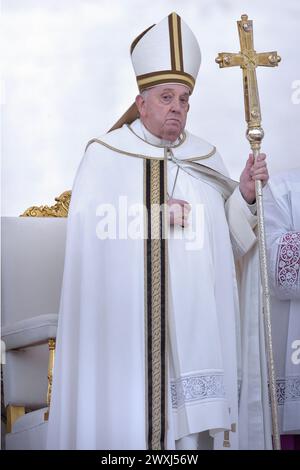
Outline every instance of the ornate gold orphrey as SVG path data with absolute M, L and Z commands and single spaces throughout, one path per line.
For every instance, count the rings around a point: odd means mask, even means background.
M 261 114 L 256 74 L 256 67 L 261 66 L 276 67 L 281 60 L 276 51 L 259 53 L 254 50 L 253 37 L 253 21 L 249 20 L 247 15 L 242 15 L 240 21 L 237 21 L 241 51 L 237 54 L 233 53 L 219 53 L 216 61 L 221 68 L 236 66 L 241 66 L 243 73 L 244 101 L 245 107 L 245 118 L 248 125 L 246 135 L 256 160 L 259 155 L 262 140 L 264 136 L 264 132 L 261 126 Z M 264 325 L 268 363 L 268 373 L 271 404 L 274 449 L 280 450 L 280 438 L 278 424 L 277 402 L 276 391 L 276 376 L 274 364 L 272 341 L 269 285 L 268 278 L 263 205 L 262 181 L 255 181 L 258 222 L 258 234 L 261 276 L 263 292 L 263 307 Z

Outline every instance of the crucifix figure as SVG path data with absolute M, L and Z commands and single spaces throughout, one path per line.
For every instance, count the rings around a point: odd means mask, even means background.
M 261 126 L 261 115 L 259 97 L 256 74 L 256 67 L 261 66 L 265 66 L 272 67 L 277 66 L 281 59 L 276 51 L 259 53 L 254 50 L 253 35 L 253 21 L 249 20 L 247 15 L 242 15 L 240 21 L 237 21 L 241 49 L 239 53 L 229 53 L 223 52 L 218 54 L 216 61 L 221 68 L 236 66 L 241 66 L 243 73 L 244 101 L 245 107 L 245 117 L 247 124 L 247 129 L 246 136 L 250 144 L 255 160 L 256 160 L 260 152 L 261 142 L 264 136 L 264 132 Z M 270 391 L 272 418 L 273 440 L 275 449 L 280 449 L 280 439 L 278 426 L 276 388 L 276 377 L 274 363 L 272 341 L 269 289 L 266 254 L 265 235 L 262 192 L 262 181 L 256 180 L 256 194 L 258 225 L 258 234 L 260 261 L 260 268 L 263 292 L 263 308 L 264 324 L 268 362 L 268 374 Z

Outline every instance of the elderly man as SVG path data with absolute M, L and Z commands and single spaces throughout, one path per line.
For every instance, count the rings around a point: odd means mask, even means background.
M 260 355 L 261 347 L 258 328 L 259 286 L 255 261 L 255 179 L 268 180 L 264 154 L 256 163 L 249 157 L 239 185 L 230 179 L 220 156 L 212 145 L 185 130 L 189 102 L 200 64 L 200 50 L 194 34 L 175 12 L 137 37 L 131 47 L 131 55 L 140 92 L 135 103 L 107 135 L 89 142 L 74 184 L 69 219 L 65 266 L 49 427 L 48 447 L 62 449 L 129 449 L 266 448 L 271 445 L 264 405 L 267 401 L 264 357 Z M 241 294 L 238 298 L 235 258 L 245 268 L 240 276 Z
M 300 298 L 300 167 L 277 174 L 271 179 L 265 191 L 265 216 L 271 292 L 271 305 L 274 353 L 277 376 L 277 389 L 280 429 L 282 436 L 282 448 L 287 449 L 300 449 Z

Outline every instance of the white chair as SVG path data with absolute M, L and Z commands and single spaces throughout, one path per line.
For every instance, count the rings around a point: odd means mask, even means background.
M 3 383 L 4 401 L 7 411 L 7 420 L 6 449 L 45 449 L 46 439 L 48 404 L 50 400 L 51 370 L 53 363 L 59 304 L 63 270 L 67 219 L 63 217 L 2 217 L 2 224 L 2 346 L 5 346 L 5 363 L 3 367 Z

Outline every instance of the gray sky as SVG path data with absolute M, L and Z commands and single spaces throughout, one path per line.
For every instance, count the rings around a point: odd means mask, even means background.
M 278 68 L 260 68 L 258 78 L 265 135 L 263 150 L 268 154 L 270 173 L 299 165 L 300 155 L 298 141 L 300 129 L 300 75 L 299 56 L 300 32 L 300 2 L 296 0 L 250 0 L 242 1 L 234 0 L 141 0 L 3 0 L 1 4 L 2 18 L 1 137 L 2 163 L 2 215 L 18 215 L 31 205 L 53 204 L 55 197 L 65 190 L 70 189 L 87 141 L 106 132 L 132 102 L 138 91 L 130 60 L 129 48 L 133 38 L 148 26 L 158 22 L 173 10 L 181 15 L 197 36 L 202 52 L 202 62 L 195 90 L 191 99 L 191 109 L 187 128 L 217 146 L 232 176 L 238 178 L 249 152 L 249 146 L 244 136 L 245 130 L 241 71 L 237 68 L 220 70 L 214 61 L 217 53 L 223 51 L 238 52 L 239 46 L 236 22 L 244 12 L 254 21 L 255 48 L 259 52 L 277 50 L 283 59 Z

